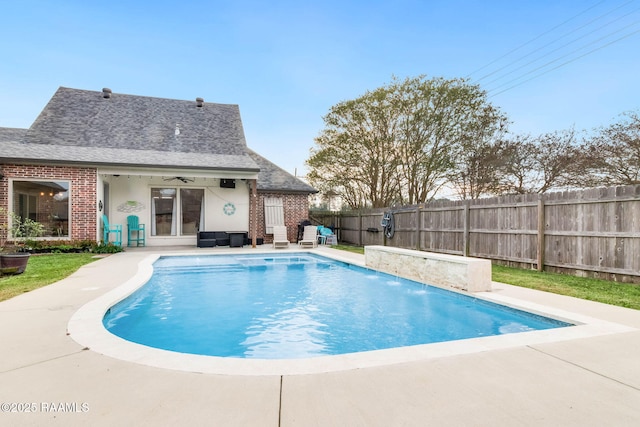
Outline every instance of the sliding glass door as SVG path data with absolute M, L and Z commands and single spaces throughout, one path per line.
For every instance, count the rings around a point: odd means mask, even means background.
M 181 235 L 196 235 L 198 230 L 200 229 L 200 224 L 204 224 L 204 189 L 180 189 L 181 211 Z
M 204 190 L 200 189 L 178 188 L 151 188 L 151 214 L 152 218 L 151 227 L 151 236 L 160 236 L 195 235 L 199 229 L 204 220 Z

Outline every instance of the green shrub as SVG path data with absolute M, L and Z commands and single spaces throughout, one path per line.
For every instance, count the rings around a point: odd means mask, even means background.
M 123 248 L 110 243 L 105 244 L 104 242 L 100 242 L 100 243 L 93 246 L 92 251 L 92 252 L 102 254 L 108 254 L 122 252 Z
M 27 239 L 20 248 L 20 251 L 24 252 L 39 253 L 66 253 L 93 252 L 93 248 L 96 244 L 96 242 L 92 240 L 73 240 L 69 241 L 65 240 L 39 240 Z

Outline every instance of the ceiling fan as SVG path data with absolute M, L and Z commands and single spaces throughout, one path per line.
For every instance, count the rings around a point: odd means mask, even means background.
M 175 177 L 167 178 L 162 179 L 165 181 L 169 181 L 178 180 L 182 182 L 183 183 L 194 182 L 194 179 L 178 176 Z

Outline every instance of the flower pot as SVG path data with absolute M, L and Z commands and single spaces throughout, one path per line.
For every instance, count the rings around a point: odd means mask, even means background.
M 5 274 L 20 274 L 24 272 L 27 266 L 28 261 L 31 253 L 16 253 L 14 254 L 0 254 L 0 273 Z

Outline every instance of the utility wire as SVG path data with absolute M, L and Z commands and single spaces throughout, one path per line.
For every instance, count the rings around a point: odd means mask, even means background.
M 515 72 L 544 58 L 559 50 L 587 37 L 587 36 L 592 34 L 613 23 L 618 21 L 635 12 L 639 10 L 637 9 L 600 27 L 587 33 L 582 36 L 572 40 L 569 42 L 540 56 L 539 57 L 520 66 L 484 84 L 488 85 Z M 617 30 L 604 37 L 605 38 L 620 31 L 622 30 Z M 584 48 L 584 46 L 568 53 L 573 53 L 577 50 Z M 636 24 L 636 23 L 629 25 L 623 29 Z M 593 41 L 585 46 L 595 43 Z M 601 38 L 594 41 L 598 41 L 602 39 L 602 36 Z
M 469 78 L 474 74 L 484 69 L 515 52 L 539 39 L 544 36 L 585 13 L 599 5 L 605 2 L 601 1 L 588 8 L 574 16 L 555 26 L 521 45 L 515 48 L 496 59 L 474 71 L 467 75 L 467 78 Z
M 570 57 L 639 23 L 640 21 L 636 21 L 565 53 L 554 59 L 528 71 L 522 70 L 568 46 L 586 38 L 640 10 L 637 8 L 598 27 L 548 52 L 542 54 L 528 62 L 502 74 L 489 81 L 488 84 L 497 82 L 508 76 L 516 74 L 520 70 L 527 71 L 486 91 L 491 96 L 497 95 L 541 76 L 622 40 L 637 34 L 640 30 L 634 31 L 605 44 L 592 49 L 585 53 L 573 58 Z M 481 77 L 479 81 L 501 72 L 507 70 L 523 60 L 569 36 L 597 22 L 628 5 L 636 0 L 630 0 L 610 10 L 567 32 L 548 43 L 531 51 L 511 62 Z M 515 52 L 572 21 L 605 2 L 601 1 L 597 3 L 519 46 L 470 74 L 474 74 L 484 69 Z M 568 58 L 569 59 L 554 67 L 523 80 L 523 78 L 552 65 Z M 496 93 L 495 91 L 509 85 L 510 86 Z
M 610 33 L 588 43 L 572 51 L 567 54 L 550 61 L 524 73 L 517 77 L 488 90 L 488 92 L 494 91 L 504 86 L 509 84 L 550 65 L 566 58 L 570 55 L 578 52 L 614 35 L 623 31 L 640 23 L 640 21 L 637 21 L 622 28 Z M 487 83 L 488 84 L 495 82 L 495 81 L 512 73 L 508 73 Z M 541 57 L 518 68 L 519 69 L 534 62 L 538 61 Z M 600 47 L 587 52 L 591 53 L 601 49 L 603 47 Z M 622 40 L 628 36 L 624 36 L 614 41 Z M 571 60 L 563 64 L 567 64 L 574 61 Z M 636 33 L 639 31 L 634 31 L 631 35 Z M 603 46 L 607 46 L 613 43 L 609 43 Z M 580 58 L 586 55 L 581 55 Z M 553 51 L 548 54 L 555 52 Z
M 601 15 L 582 25 L 572 30 L 544 45 L 522 56 L 508 64 L 489 73 L 475 80 L 478 82 L 499 72 L 542 50 L 547 47 L 572 34 L 586 27 L 625 6 L 634 1 L 632 0 L 606 13 Z M 595 32 L 624 18 L 634 13 L 640 9 L 636 9 L 597 28 L 548 53 L 539 57 L 539 59 L 543 58 L 551 53 L 556 51 Z M 521 66 L 497 78 L 498 79 L 515 71 L 523 67 Z M 536 60 L 528 62 L 526 65 L 530 64 Z M 489 82 L 490 83 L 496 80 L 495 79 Z
M 604 45 L 587 52 L 584 54 L 563 63 L 555 67 L 521 82 L 520 82 L 501 91 L 490 95 L 492 97 L 498 95 L 525 83 L 541 76 L 557 69 L 561 67 L 577 60 L 594 52 L 602 49 L 619 41 L 629 37 L 635 34 L 640 33 L 640 29 L 633 32 L 610 42 Z

